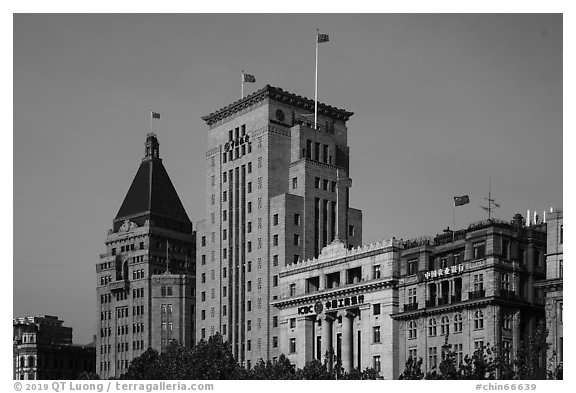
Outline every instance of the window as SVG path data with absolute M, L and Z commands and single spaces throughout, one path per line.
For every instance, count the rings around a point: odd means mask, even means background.
M 381 330 L 380 326 L 374 326 L 373 329 L 373 343 L 380 343 L 381 341 Z
M 329 187 L 329 181 L 326 179 L 324 179 L 323 182 L 323 189 L 327 191 Z
M 278 214 L 274 214 L 273 217 L 273 224 L 274 226 L 278 225 L 279 221 L 279 216 Z
M 474 329 L 477 330 L 483 329 L 484 325 L 483 312 L 482 310 L 476 310 L 474 313 Z
M 563 278 L 563 260 L 561 260 L 563 259 L 559 260 L 558 271 L 558 276 L 559 278 Z
M 295 328 L 296 326 L 296 318 L 291 318 L 290 321 L 290 328 Z
M 563 225 L 564 224 L 560 225 L 560 244 L 563 244 Z
M 295 353 L 296 351 L 296 338 L 290 338 L 289 343 L 289 353 Z
M 222 182 L 225 183 L 227 182 L 227 172 L 223 172 L 222 175 Z
M 297 246 L 298 246 L 300 242 L 299 239 L 300 238 L 298 234 L 294 234 L 294 245 Z
M 250 173 L 252 172 L 252 164 L 253 163 L 249 162 L 247 168 L 247 172 Z
M 448 335 L 449 333 L 449 326 L 450 322 L 448 317 L 447 316 L 443 316 L 441 319 L 441 335 Z
M 428 350 L 428 363 L 429 369 L 433 369 L 433 368 L 437 367 L 437 347 L 429 347 Z
M 416 339 L 417 337 L 417 322 L 415 321 L 412 321 L 408 322 L 408 338 L 411 339 Z
M 247 184 L 247 193 L 251 193 L 252 191 L 252 184 L 253 183 L 249 182 Z
M 247 205 L 247 213 L 251 213 L 252 211 L 252 202 L 248 202 Z
M 273 336 L 272 345 L 273 348 L 277 348 L 278 346 L 278 338 L 277 336 Z
M 252 307 L 252 305 L 251 301 L 247 301 L 246 307 L 247 309 L 247 311 L 251 311 Z
M 227 269 L 228 268 L 224 267 L 223 268 L 222 274 L 223 278 L 226 278 L 227 276 Z
M 278 266 L 278 255 L 273 255 L 273 266 Z
M 512 328 L 512 320 L 513 318 L 511 314 L 505 314 L 503 317 L 502 323 L 504 331 L 505 330 L 511 330 Z
M 300 259 L 300 255 L 298 254 L 294 254 L 293 257 L 293 262 L 294 264 L 298 263 Z
M 377 356 L 373 356 L 373 367 L 375 370 L 375 371 L 379 373 L 381 370 L 381 359 L 380 355 L 375 355 Z
M 415 287 L 413 288 L 409 288 L 408 291 L 408 303 L 411 304 L 416 304 L 416 294 L 417 288 Z
M 272 320 L 272 323 L 273 327 L 277 327 L 278 325 L 278 317 L 276 316 L 274 316 Z
M 509 260 L 510 258 L 510 241 L 505 239 L 502 239 L 502 258 L 505 260 Z
M 348 231 L 348 235 L 352 237 L 355 235 L 355 229 L 353 225 L 349 225 Z
M 273 235 L 273 246 L 278 246 L 278 235 Z
M 374 265 L 373 268 L 373 278 L 376 279 L 380 278 L 381 276 L 380 265 Z
M 252 250 L 252 244 L 250 240 L 248 243 L 247 241 L 247 252 L 251 252 Z
M 201 245 L 202 247 L 206 246 L 206 236 L 202 236 L 201 241 Z
M 295 296 L 296 294 L 296 284 L 292 283 L 294 284 L 290 284 L 289 289 L 290 296 Z
M 247 292 L 250 292 L 252 288 L 252 286 L 251 281 L 247 281 Z
M 227 212 L 225 209 L 222 213 L 223 221 L 227 221 Z
M 315 188 L 320 189 L 320 180 L 322 180 L 318 177 L 315 177 Z
M 407 274 L 409 275 L 413 275 L 417 273 L 417 266 L 418 260 L 416 259 L 412 259 L 408 261 L 408 265 Z
M 479 274 L 475 274 L 473 277 L 473 287 L 475 292 L 483 290 L 483 274 L 481 273 Z
M 477 242 L 473 244 L 473 258 L 476 259 L 480 259 L 485 257 L 485 241 L 480 241 L 482 242 Z
M 247 225 L 247 232 L 250 233 L 252 232 L 252 222 L 248 222 Z
M 223 248 L 222 252 L 223 256 L 223 259 L 226 259 L 227 257 L 227 248 Z
M 381 309 L 379 302 L 378 304 L 373 304 L 373 315 L 380 315 Z
M 227 191 L 223 191 L 222 196 L 222 201 L 225 202 L 227 201 Z
M 274 275 L 273 278 L 273 287 L 277 287 L 278 285 L 278 275 Z
M 475 340 L 474 343 L 474 352 L 478 351 L 482 351 L 484 349 L 483 340 Z
M 294 225 L 299 226 L 300 224 L 300 215 L 298 214 L 294 214 Z
M 204 320 L 205 320 L 206 316 L 206 314 L 205 310 L 201 310 L 201 319 Z
M 292 179 L 292 189 L 297 189 L 298 183 L 298 179 L 299 178 L 295 177 L 293 178 Z
M 206 299 L 206 292 L 204 291 L 202 292 L 201 293 L 201 300 L 203 303 Z
M 226 297 L 227 295 L 227 288 L 228 287 L 224 286 L 222 288 L 222 293 L 223 297 Z
M 435 317 L 428 320 L 428 335 L 431 336 L 436 336 L 437 332 L 437 325 Z
M 506 290 L 506 291 L 510 290 L 510 275 L 505 273 L 502 273 L 501 276 L 501 289 Z
M 418 359 L 417 352 L 417 348 L 410 348 L 412 349 L 408 349 L 408 358 L 417 359 Z
M 454 333 L 458 333 L 462 332 L 463 326 L 462 320 L 463 320 L 461 312 L 454 315 Z
M 252 323 L 251 325 L 251 320 L 247 320 L 247 324 L 246 327 L 247 331 L 251 331 Z
M 332 192 L 336 192 L 337 183 L 334 181 L 332 181 L 331 184 L 331 190 Z
M 202 273 L 201 278 L 201 283 L 205 283 L 206 281 L 206 274 L 204 273 Z
M 458 366 L 464 362 L 463 344 L 461 343 L 454 345 L 454 349 L 456 364 Z

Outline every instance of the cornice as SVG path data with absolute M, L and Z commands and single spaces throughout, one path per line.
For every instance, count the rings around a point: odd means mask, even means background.
M 314 106 L 314 101 L 308 98 L 287 92 L 280 88 L 267 85 L 261 89 L 240 100 L 234 102 L 208 115 L 201 117 L 208 125 L 210 125 L 231 116 L 260 102 L 266 99 L 271 99 L 276 101 L 285 103 L 308 110 L 313 110 Z M 322 103 L 318 103 L 318 113 L 327 116 L 340 120 L 347 121 L 354 113 Z

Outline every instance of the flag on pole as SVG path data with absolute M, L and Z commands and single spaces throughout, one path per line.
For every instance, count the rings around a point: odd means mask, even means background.
M 160 119 L 160 113 L 158 113 L 151 111 L 151 115 L 152 119 Z
M 255 83 L 256 81 L 255 76 L 250 74 L 244 74 L 243 72 L 243 82 L 250 83 Z
M 468 194 L 463 196 L 455 196 L 454 199 L 454 204 L 455 206 L 459 206 L 467 204 L 470 202 Z
M 328 34 L 324 34 L 318 33 L 317 36 L 317 43 L 320 43 L 329 42 L 329 36 Z

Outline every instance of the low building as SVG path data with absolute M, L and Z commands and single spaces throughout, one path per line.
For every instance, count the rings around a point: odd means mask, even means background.
M 72 344 L 72 328 L 63 326 L 63 321 L 54 316 L 31 316 L 13 319 L 13 378 L 23 380 L 50 379 L 76 379 L 81 372 L 95 373 L 96 348 L 91 344 L 85 346 Z
M 471 224 L 467 229 L 455 232 L 448 230 L 437 236 L 404 241 L 394 239 L 351 249 L 336 241 L 324 248 L 319 257 L 283 267 L 280 276 L 283 298 L 271 304 L 280 310 L 279 323 L 281 334 L 277 339 L 282 352 L 299 368 L 314 359 L 322 360 L 333 350 L 345 369 L 373 367 L 386 379 L 398 378 L 408 357 L 422 357 L 424 371 L 432 370 L 439 365 L 443 344 L 448 340 L 460 360 L 480 347 L 490 345 L 510 354 L 517 350 L 521 341 L 534 333 L 538 323 L 544 319 L 544 299 L 542 290 L 533 285 L 545 276 L 546 226 L 542 224 L 527 226 L 519 213 L 511 222 L 488 220 Z

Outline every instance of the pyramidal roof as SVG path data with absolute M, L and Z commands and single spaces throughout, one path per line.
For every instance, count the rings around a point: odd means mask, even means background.
M 151 133 L 147 135 L 145 155 L 120 208 L 114 220 L 113 229 L 115 233 L 125 220 L 129 220 L 141 226 L 148 220 L 154 225 L 189 233 L 192 229 L 192 225 L 169 176 L 159 156 L 159 143 L 155 134 Z

